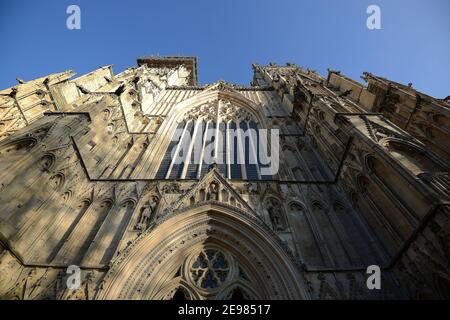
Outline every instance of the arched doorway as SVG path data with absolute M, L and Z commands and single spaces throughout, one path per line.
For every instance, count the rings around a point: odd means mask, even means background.
M 305 289 L 303 277 L 293 259 L 284 249 L 274 233 L 255 216 L 238 209 L 216 203 L 207 203 L 202 206 L 184 209 L 167 218 L 152 230 L 144 234 L 133 243 L 116 261 L 105 278 L 103 289 L 97 295 L 97 299 L 237 299 L 308 299 L 309 295 Z

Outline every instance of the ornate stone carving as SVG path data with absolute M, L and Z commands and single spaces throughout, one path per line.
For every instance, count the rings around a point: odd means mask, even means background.
M 69 80 L 70 73 L 48 76 L 45 83 L 39 79 L 21 83 L 0 93 L 0 291 L 0 297 L 8 299 L 170 299 L 177 296 L 186 299 L 227 299 L 239 297 L 247 299 L 321 299 L 408 298 L 415 297 L 448 298 L 445 279 L 449 277 L 448 151 L 447 112 L 440 101 L 372 75 L 365 76 L 370 86 L 365 87 L 334 71 L 327 80 L 314 71 L 291 65 L 254 66 L 254 86 L 233 85 L 222 81 L 204 86 L 197 86 L 194 59 L 185 58 L 182 66 L 176 58 L 148 58 L 138 67 L 113 75 L 109 68 L 100 68 L 88 76 Z M 195 174 L 198 168 L 178 166 L 167 152 L 172 130 L 182 121 L 193 135 L 196 120 L 225 124 L 257 124 L 258 128 L 281 128 L 281 169 L 270 181 L 228 179 L 236 168 L 219 164 L 206 167 L 208 173 Z M 365 267 L 372 264 L 383 265 L 383 290 L 373 293 L 365 289 Z M 65 270 L 70 263 L 82 266 L 82 280 L 79 290 L 67 290 Z M 161 164 L 181 172 L 177 179 L 155 179 Z M 238 168 L 242 174 L 253 168 L 244 165 Z M 377 168 L 369 159 L 373 156 L 380 161 Z M 414 165 L 418 174 L 407 171 Z M 376 176 L 376 169 L 387 170 Z M 411 164 L 405 166 L 405 156 Z
M 150 200 L 145 203 L 140 210 L 140 216 L 138 221 L 136 225 L 135 224 L 135 229 L 140 230 L 145 230 L 148 226 L 151 220 L 153 214 L 154 215 L 155 214 L 157 206 L 159 201 L 158 197 L 154 196 L 150 198 Z

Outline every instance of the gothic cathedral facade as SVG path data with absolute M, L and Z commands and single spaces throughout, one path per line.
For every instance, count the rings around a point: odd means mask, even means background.
M 0 91 L 0 298 L 6 299 L 450 299 L 450 100 L 433 98 L 412 88 L 369 73 L 363 73 L 364 85 L 330 69 L 326 77 L 293 64 L 253 65 L 253 81 L 248 87 L 220 81 L 200 87 L 197 80 L 197 60 L 193 57 L 144 57 L 138 59 L 138 66 L 114 75 L 110 65 L 77 78 L 72 71 L 52 74 Z M 267 163 L 248 160 L 258 154 L 263 130 L 267 133 L 278 132 L 278 169 L 267 174 Z M 379 266 L 382 286 L 373 289 L 367 285 L 369 266 Z M 203 157 L 211 143 L 226 161 L 208 162 Z M 74 288 L 68 285 L 75 275 L 80 276 Z M 276 154 L 274 145 L 269 144 L 270 153 Z M 238 133 L 230 138 L 228 128 Z M 188 146 L 178 153 L 181 144 Z M 217 138 L 223 132 L 222 144 Z

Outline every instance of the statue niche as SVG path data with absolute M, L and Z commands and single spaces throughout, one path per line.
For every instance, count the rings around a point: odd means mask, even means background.
M 277 231 L 283 231 L 286 229 L 286 225 L 283 212 L 282 211 L 282 207 L 281 203 L 277 200 L 273 198 L 270 198 L 266 203 L 266 207 L 274 230 Z
M 217 183 L 216 182 L 212 182 L 209 186 L 207 196 L 207 200 L 211 200 L 218 201 L 219 199 L 219 188 Z
M 152 198 L 143 205 L 140 211 L 140 214 L 139 219 L 135 227 L 136 230 L 144 230 L 148 227 L 149 223 L 150 222 L 153 215 L 156 211 L 157 206 L 159 201 L 158 197 L 154 196 Z

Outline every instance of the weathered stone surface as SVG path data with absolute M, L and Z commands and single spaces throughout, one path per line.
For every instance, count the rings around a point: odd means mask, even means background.
M 0 297 L 6 299 L 200 299 L 228 299 L 236 295 L 249 299 L 405 299 L 450 298 L 450 238 L 449 107 L 446 101 L 434 99 L 409 87 L 366 73 L 367 88 L 336 71 L 330 71 L 327 80 L 313 71 L 295 66 L 255 65 L 252 86 L 244 87 L 221 81 L 205 86 L 197 85 L 196 59 L 192 57 L 139 58 L 139 66 L 114 75 L 109 65 L 77 78 L 69 71 L 26 82 L 0 92 Z M 177 164 L 170 152 L 177 144 L 171 142 L 176 128 L 182 129 L 181 142 L 188 133 L 202 137 L 204 143 L 211 140 L 204 128 L 213 128 L 218 131 L 233 127 L 280 130 L 280 170 L 272 177 L 261 174 L 262 164 L 237 165 L 230 162 L 196 165 L 190 161 Z M 368 290 L 366 268 L 375 264 L 382 268 L 382 290 Z M 67 269 L 71 264 L 81 267 L 80 287 L 76 290 L 67 289 Z M 193 159 L 196 151 L 191 143 L 186 158 Z M 219 153 L 230 154 L 227 144 Z M 248 137 L 248 146 L 255 145 L 254 138 Z

